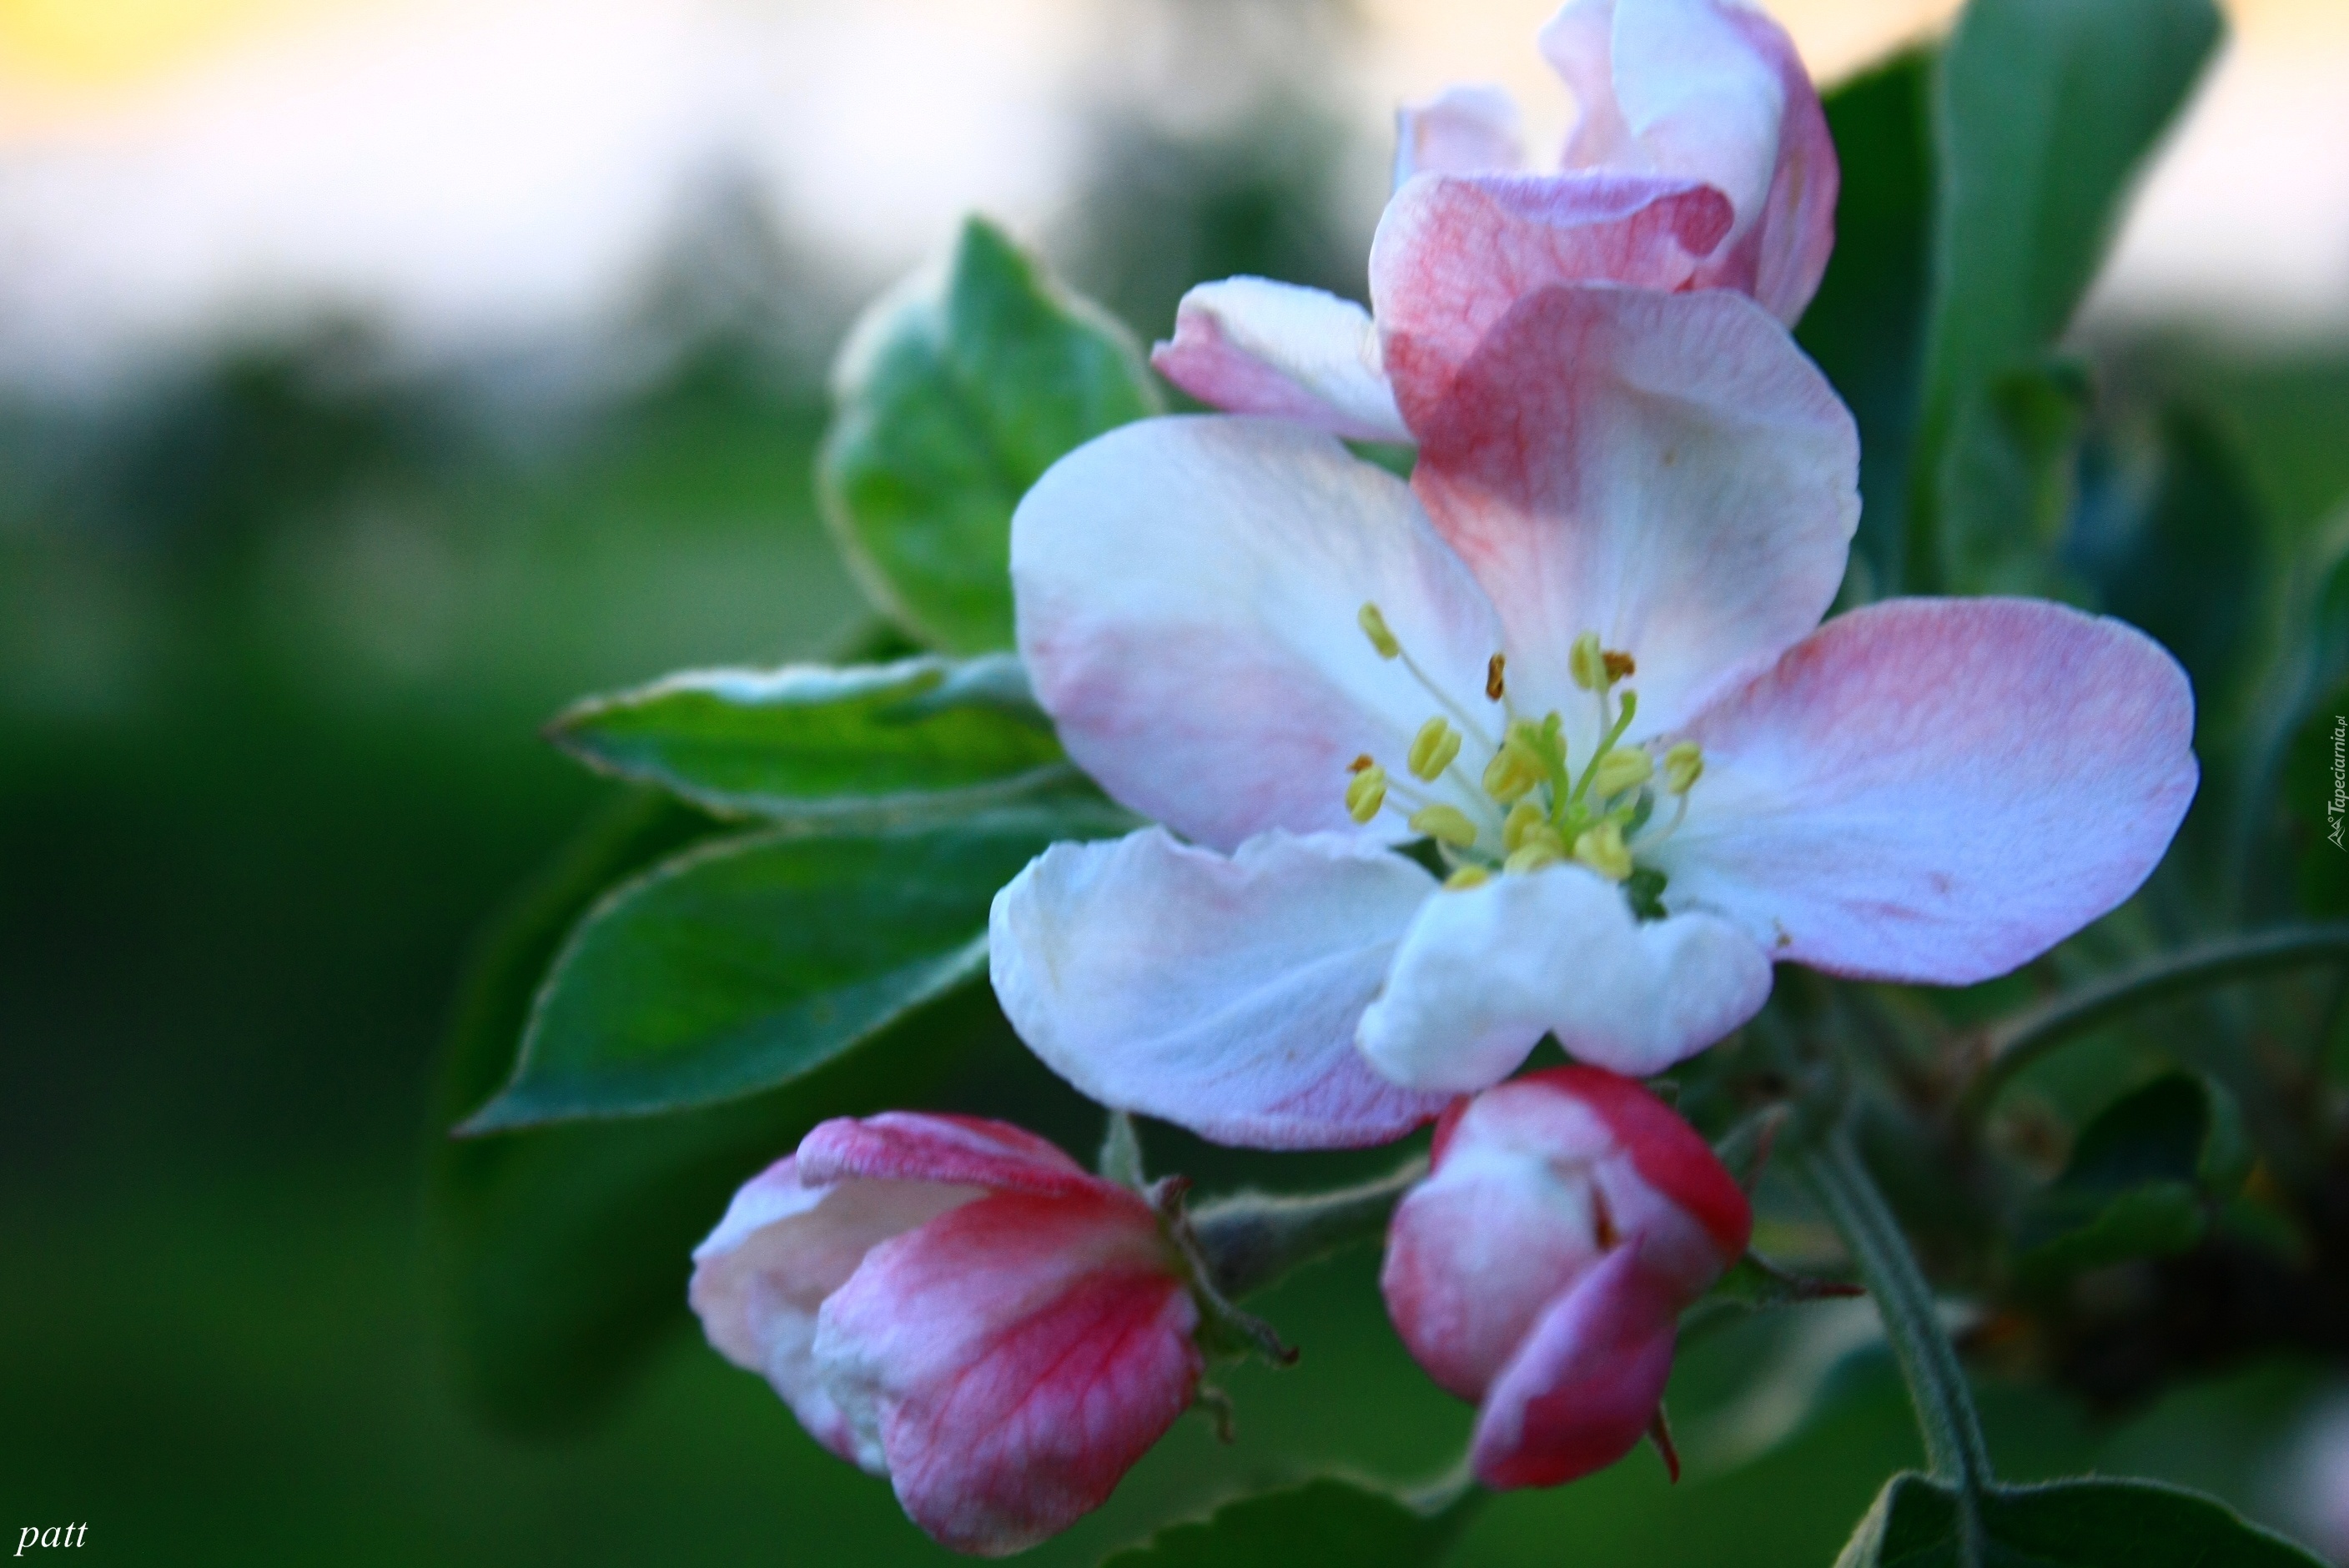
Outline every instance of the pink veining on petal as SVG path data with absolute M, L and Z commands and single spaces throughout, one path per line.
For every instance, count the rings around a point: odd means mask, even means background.
M 1693 282 L 1699 287 L 1735 287 L 1745 291 L 1790 326 L 1801 318 L 1825 274 L 1835 242 L 1835 218 L 1840 186 L 1839 162 L 1821 101 L 1791 41 L 1775 21 L 1756 11 L 1733 6 L 1729 17 L 1780 74 L 1785 98 L 1778 131 L 1778 158 L 1761 218 L 1727 254 L 1700 269 Z
M 1056 1146 L 1032 1133 L 999 1121 L 947 1114 L 891 1111 L 861 1119 L 841 1117 L 817 1126 L 802 1141 L 797 1155 L 799 1180 L 812 1187 L 852 1178 L 936 1182 L 1054 1196 L 1133 1196 L 1123 1189 L 1091 1175 Z
M 1453 375 L 1516 301 L 1549 284 L 1601 281 L 1667 292 L 1688 285 L 1699 264 L 1728 233 L 1734 214 L 1723 193 L 1695 181 L 1640 175 L 1595 173 L 1569 175 L 1423 176 L 1406 184 L 1392 200 L 1374 236 L 1370 262 L 1371 295 L 1386 366 L 1405 421 L 1417 432 L 1423 413 L 1445 395 Z
M 1149 1211 L 1112 1200 L 1005 1193 L 971 1203 L 878 1247 L 822 1311 L 815 1351 L 839 1404 L 868 1422 L 907 1514 L 944 1543 L 967 1552 L 1000 1555 L 1035 1543 L 1101 1504 L 1125 1471 L 1189 1406 L 1202 1363 L 1191 1337 L 1197 1311 L 1164 1250 Z
M 1434 523 L 1491 594 L 1506 634 L 1512 690 L 1528 711 L 1557 707 L 1573 722 L 1590 707 L 1567 678 L 1571 643 L 1586 631 L 1636 656 L 1640 708 L 1631 740 L 1668 730 L 1810 633 L 1837 592 L 1858 514 L 1857 427 L 1834 390 L 1775 319 L 1748 298 L 1718 290 L 1682 295 L 1586 284 L 1543 290 L 1520 301 L 1486 337 L 1441 402 L 1406 409 L 1423 444 L 1413 482 Z
M 1946 985 L 1966 985 L 2012 971 L 2133 894 L 2161 859 L 2196 791 L 2192 692 L 2178 663 L 2143 634 L 2120 623 L 2037 600 L 1986 599 L 1886 601 L 1832 620 L 1744 687 L 1724 696 L 1686 727 L 1708 758 L 1686 824 L 1657 856 L 1671 879 L 1666 899 L 1721 911 L 1783 957 L 1840 975 Z
M 1670 1375 L 1680 1305 L 1671 1290 L 1645 1270 L 1634 1250 L 1619 1248 L 1552 1304 L 1493 1386 L 1479 1413 L 1471 1460 L 1479 1480 L 1495 1489 L 1558 1485 L 1600 1470 L 1628 1454 L 1652 1423 Z

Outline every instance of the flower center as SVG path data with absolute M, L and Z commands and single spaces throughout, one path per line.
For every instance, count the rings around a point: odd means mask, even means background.
M 1480 717 L 1441 688 L 1395 637 L 1375 603 L 1364 603 L 1357 620 L 1379 657 L 1401 662 L 1440 709 L 1413 736 L 1400 777 L 1367 753 L 1352 760 L 1344 799 L 1352 820 L 1366 825 L 1386 810 L 1402 815 L 1413 831 L 1433 841 L 1450 872 L 1444 885 L 1458 890 L 1571 859 L 1621 886 L 1641 918 L 1661 918 L 1664 873 L 1642 859 L 1673 833 L 1686 816 L 1688 795 L 1704 769 L 1702 752 L 1693 742 L 1680 741 L 1661 751 L 1622 740 L 1638 710 L 1634 660 L 1627 652 L 1605 649 L 1596 633 L 1584 633 L 1571 646 L 1568 674 L 1597 705 L 1597 744 L 1586 758 L 1570 757 L 1563 715 L 1554 709 L 1537 719 L 1518 712 L 1507 691 L 1505 656 L 1495 652 L 1488 662 L 1484 696 L 1495 707 Z M 1667 798 L 1672 808 L 1661 822 L 1657 807 Z

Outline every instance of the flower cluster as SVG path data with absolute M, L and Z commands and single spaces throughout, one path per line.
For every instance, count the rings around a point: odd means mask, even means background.
M 1696 1133 L 1636 1082 L 1705 1049 L 1760 1009 L 1784 961 L 1851 976 L 1958 985 L 2011 971 L 2127 899 L 2161 857 L 2196 788 L 2190 690 L 2167 653 L 2123 624 L 2035 600 L 1888 600 L 1831 618 L 1859 511 L 1854 421 L 1789 334 L 1830 253 L 1837 167 L 1817 98 L 1783 32 L 1737 0 L 1572 0 L 1539 39 L 1580 110 L 1554 168 L 1527 167 L 1511 104 L 1488 90 L 1455 90 L 1401 115 L 1395 189 L 1370 253 L 1370 306 L 1248 277 L 1194 289 L 1154 363 L 1223 415 L 1144 419 L 1088 443 L 1054 466 L 1019 504 L 1010 542 L 1019 654 L 1068 752 L 1114 799 L 1160 824 L 1112 841 L 1053 846 L 999 893 L 990 921 L 991 975 L 1006 1015 L 1041 1059 L 1092 1099 L 1231 1143 L 1285 1150 L 1380 1144 L 1437 1120 L 1431 1172 L 1394 1212 L 1382 1284 L 1395 1326 L 1436 1382 L 1480 1406 L 1473 1464 L 1489 1487 L 1557 1484 L 1613 1461 L 1655 1429 L 1678 1316 L 1744 1252 L 1746 1198 Z M 905 1115 L 829 1124 L 747 1188 L 698 1256 L 692 1299 L 719 1349 L 768 1377 L 820 1441 L 892 1481 L 916 1523 L 962 1550 L 1017 1550 L 1092 1509 L 1195 1397 L 1211 1283 L 1178 1217 L 1009 1127 Z M 1409 481 L 1351 454 L 1340 438 L 1415 445 Z M 1546 1038 L 1580 1065 L 1512 1078 Z

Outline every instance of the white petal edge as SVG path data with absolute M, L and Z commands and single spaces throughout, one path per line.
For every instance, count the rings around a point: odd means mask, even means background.
M 1154 349 L 1153 363 L 1165 377 L 1201 400 L 1230 412 L 1288 418 L 1350 438 L 1400 443 L 1411 440 L 1382 366 L 1379 335 L 1370 314 L 1361 305 L 1322 290 L 1247 275 L 1193 287 L 1179 303 L 1174 337 Z

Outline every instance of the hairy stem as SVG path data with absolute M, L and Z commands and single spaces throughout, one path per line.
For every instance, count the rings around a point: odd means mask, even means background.
M 1793 1156 L 1793 1165 L 1843 1237 L 1878 1308 L 1915 1408 L 1931 1477 L 1951 1486 L 1959 1499 L 1964 1565 L 1980 1563 L 1982 1541 L 1977 1500 L 1993 1483 L 1993 1471 L 1962 1367 L 1937 1314 L 1932 1295 L 1898 1224 L 1845 1131 L 1838 1129 Z
M 1380 1235 L 1400 1197 L 1427 1172 L 1424 1157 L 1412 1160 L 1388 1176 L 1358 1186 L 1321 1194 L 1291 1197 L 1243 1192 L 1206 1205 L 1190 1214 L 1190 1224 L 1218 1292 L 1235 1300 L 1269 1284 L 1300 1265 L 1357 1241 Z
M 2297 925 L 2216 941 L 2165 955 L 2024 1012 L 1991 1029 L 1984 1064 L 1959 1102 L 1961 1117 L 1978 1122 L 2007 1084 L 2021 1072 L 2061 1047 L 2135 1009 L 2170 997 L 2285 968 L 2330 961 L 2349 963 L 2349 923 Z

